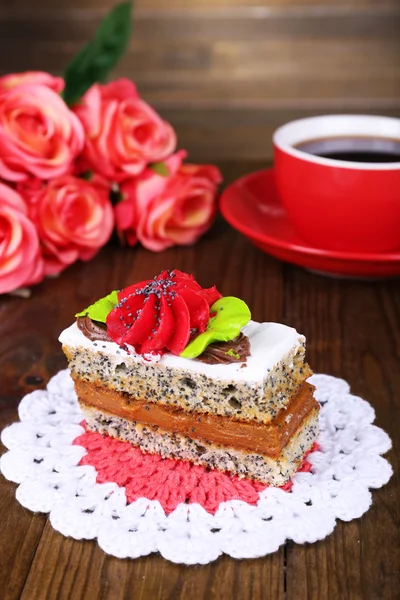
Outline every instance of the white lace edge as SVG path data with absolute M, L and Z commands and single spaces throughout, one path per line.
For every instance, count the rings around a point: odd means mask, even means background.
M 337 519 L 349 521 L 364 514 L 372 503 L 369 488 L 379 488 L 388 481 L 392 473 L 391 465 L 380 455 L 391 449 L 391 440 L 383 430 L 373 425 L 375 414 L 373 408 L 364 400 L 351 394 L 347 383 L 343 380 L 325 375 L 314 375 L 310 380 L 316 387 L 316 397 L 321 404 L 319 450 L 309 455 L 312 470 L 294 475 L 292 491 L 288 493 L 276 488 L 268 488 L 262 492 L 256 507 L 237 500 L 222 503 L 213 516 L 198 504 L 181 504 L 167 517 L 158 501 L 141 498 L 128 505 L 126 501 L 125 490 L 114 483 L 96 484 L 96 472 L 93 466 L 78 466 L 86 450 L 72 443 L 83 431 L 80 425 L 82 418 L 68 371 L 64 369 L 51 379 L 46 390 L 34 391 L 23 398 L 19 406 L 20 421 L 3 430 L 1 438 L 8 451 L 0 459 L 0 469 L 6 478 L 18 484 L 15 497 L 25 507 L 35 512 L 49 513 L 51 525 L 64 535 L 79 539 L 97 539 L 99 545 L 105 552 L 120 558 L 134 558 L 158 551 L 165 558 L 176 563 L 205 564 L 214 560 L 224 552 L 234 558 L 255 558 L 274 552 L 289 538 L 297 543 L 314 542 L 324 538 L 333 531 Z

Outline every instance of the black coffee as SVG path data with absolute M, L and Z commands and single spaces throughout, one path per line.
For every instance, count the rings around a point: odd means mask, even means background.
M 336 137 L 312 139 L 293 146 L 297 149 L 307 153 L 327 158 L 345 161 L 349 161 L 373 163 L 385 163 L 400 162 L 400 139 L 397 139 L 354 136 L 355 137 Z

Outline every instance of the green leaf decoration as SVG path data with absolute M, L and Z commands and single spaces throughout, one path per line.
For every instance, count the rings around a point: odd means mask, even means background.
M 149 168 L 155 172 L 155 173 L 164 177 L 168 177 L 170 173 L 168 168 L 165 162 L 158 162 L 150 164 L 149 163 Z
M 200 334 L 191 342 L 186 347 L 180 355 L 185 358 L 194 358 L 202 354 L 208 345 L 215 342 L 232 340 L 238 336 L 243 326 L 247 324 L 251 317 L 250 311 L 245 302 L 238 298 L 234 297 L 223 297 L 214 303 L 211 307 L 210 312 L 217 314 L 209 320 L 206 331 Z
M 236 353 L 231 349 L 229 350 L 224 354 L 234 357 L 237 360 L 239 360 L 240 356 L 238 353 Z
M 93 304 L 88 307 L 74 316 L 79 317 L 89 316 L 91 320 L 97 321 L 102 323 L 106 323 L 107 316 L 115 306 L 118 302 L 118 291 L 112 291 L 111 293 L 104 297 L 98 300 Z
M 66 69 L 64 74 L 65 86 L 62 96 L 66 103 L 70 106 L 77 102 L 92 85 L 97 82 L 104 82 L 121 57 L 125 50 L 131 34 L 131 2 L 125 2 L 116 5 L 104 19 L 97 30 L 93 39 L 80 50 Z

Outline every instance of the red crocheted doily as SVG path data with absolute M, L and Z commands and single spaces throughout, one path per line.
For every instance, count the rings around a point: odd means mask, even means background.
M 74 444 L 83 446 L 88 452 L 80 461 L 80 465 L 92 465 L 97 470 L 97 483 L 113 482 L 125 488 L 127 502 L 131 503 L 137 499 L 144 497 L 150 500 L 158 500 L 167 514 L 171 513 L 180 503 L 198 503 L 208 512 L 214 514 L 222 501 L 241 500 L 255 506 L 259 498 L 259 492 L 268 487 L 264 484 L 206 468 L 183 460 L 163 459 L 160 455 L 145 454 L 138 448 L 132 447 L 130 443 L 87 431 L 74 440 Z M 311 467 L 305 458 L 299 471 L 309 471 Z M 289 482 L 282 489 L 289 491 L 293 483 Z M 316 449 L 315 444 L 312 451 Z

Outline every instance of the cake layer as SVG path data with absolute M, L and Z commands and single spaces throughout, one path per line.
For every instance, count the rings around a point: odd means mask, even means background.
M 178 433 L 199 441 L 205 440 L 235 448 L 259 453 L 273 457 L 279 456 L 280 452 L 308 414 L 314 409 L 318 409 L 318 405 L 312 394 L 314 388 L 309 384 L 303 384 L 298 392 L 292 399 L 287 408 L 280 411 L 277 417 L 269 424 L 236 420 L 230 417 L 208 414 L 196 413 L 152 403 L 145 400 L 132 399 L 129 395 L 88 382 L 76 379 L 75 384 L 76 393 L 82 405 L 91 406 L 109 414 L 146 425 L 157 426 L 173 433 Z
M 145 452 L 159 454 L 163 457 L 180 459 L 222 471 L 227 471 L 242 478 L 254 479 L 264 483 L 279 486 L 283 485 L 296 471 L 301 465 L 304 456 L 312 447 L 318 435 L 318 410 L 313 408 L 276 459 L 259 453 L 250 452 L 204 441 L 200 442 L 189 438 L 181 434 L 169 432 L 161 428 L 130 421 L 84 404 L 80 402 L 86 421 L 86 425 L 89 430 L 114 437 L 140 447 Z
M 59 338 L 69 361 L 69 367 L 75 379 L 88 380 L 100 385 L 105 384 L 111 389 L 127 393 L 136 399 L 179 407 L 185 410 L 253 420 L 263 423 L 269 423 L 283 407 L 287 406 L 292 395 L 312 372 L 305 362 L 305 339 L 293 329 L 276 323 L 259 323 L 251 322 L 241 330 L 249 338 L 251 355 L 245 363 L 219 364 L 205 364 L 195 359 L 187 359 L 167 353 L 162 356 L 138 355 L 133 348 L 122 349 L 115 343 L 102 341 L 94 342 L 85 337 L 75 324 L 63 332 Z
M 250 344 L 250 355 L 247 360 L 245 369 L 240 363 L 222 364 L 207 364 L 193 359 L 189 359 L 167 352 L 162 355 L 158 354 L 137 354 L 132 346 L 127 345 L 128 352 L 113 342 L 100 341 L 94 342 L 84 336 L 75 322 L 60 334 L 60 342 L 64 345 L 89 349 L 94 352 L 98 350 L 105 349 L 110 361 L 120 365 L 124 360 L 128 367 L 138 363 L 145 364 L 154 363 L 175 369 L 180 369 L 207 376 L 217 380 L 226 380 L 242 382 L 262 383 L 272 369 L 288 354 L 295 354 L 298 349 L 305 344 L 305 338 L 293 328 L 277 323 L 259 323 L 251 321 L 242 329 L 242 333 L 248 337 Z

